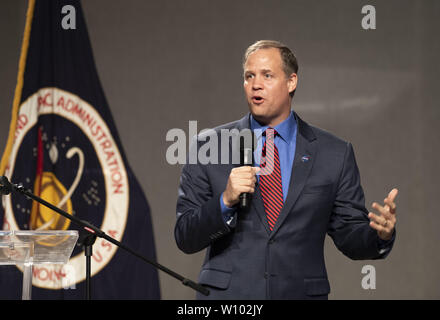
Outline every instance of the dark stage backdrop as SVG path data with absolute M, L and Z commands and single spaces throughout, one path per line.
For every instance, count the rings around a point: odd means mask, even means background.
M 175 203 L 181 167 L 168 164 L 165 157 L 170 142 L 166 142 L 166 133 L 173 128 L 182 128 L 188 135 L 188 120 L 197 120 L 199 130 L 238 119 L 247 111 L 242 86 L 241 58 L 247 46 L 259 39 L 276 39 L 286 43 L 295 51 L 299 61 L 299 83 L 292 107 L 305 120 L 353 143 L 369 210 L 373 201 L 381 202 L 393 187 L 399 188 L 397 238 L 392 254 L 384 261 L 352 261 L 338 252 L 330 238 L 326 242 L 326 262 L 332 290 L 329 299 L 440 299 L 440 265 L 440 218 L 438 210 L 440 118 L 439 97 L 439 61 L 440 2 L 404 0 L 382 1 L 277 1 L 233 0 L 147 1 L 137 0 L 121 1 L 93 0 L 82 3 L 100 79 L 115 120 L 129 162 L 150 202 L 158 261 L 196 280 L 205 253 L 188 256 L 178 250 L 174 241 Z M 7 0 L 0 3 L 0 143 L 2 149 L 6 144 L 27 1 Z M 160 280 L 162 299 L 193 299 L 194 292 L 161 272 Z M 373 5 L 376 10 L 376 30 L 363 30 L 361 23 L 363 16 L 361 10 L 364 5 Z M 362 268 L 366 265 L 374 266 L 376 271 L 376 290 L 362 289 Z

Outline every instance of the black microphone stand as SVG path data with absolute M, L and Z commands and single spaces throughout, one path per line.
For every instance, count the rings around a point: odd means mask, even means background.
M 84 248 L 84 252 L 86 259 L 86 300 L 91 300 L 91 258 L 93 255 L 93 244 L 95 243 L 96 237 L 95 235 L 89 232 L 87 232 L 87 233 L 84 237 L 80 238 L 80 243 Z
M 5 176 L 0 176 L 0 194 L 7 195 L 12 192 L 16 192 L 22 194 L 31 199 L 49 208 L 80 226 L 87 233 L 82 242 L 85 251 L 86 261 L 86 300 L 91 300 L 91 265 L 92 247 L 97 237 L 104 239 L 144 261 L 180 281 L 182 284 L 191 288 L 206 296 L 209 296 L 209 290 L 206 288 L 154 261 L 150 260 L 118 241 L 109 236 L 104 232 L 87 221 L 78 218 L 67 213 L 30 192 L 31 191 L 25 189 L 22 184 L 11 184 Z

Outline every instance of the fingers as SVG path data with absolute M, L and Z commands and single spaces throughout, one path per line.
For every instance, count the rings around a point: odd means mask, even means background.
M 368 217 L 371 219 L 370 224 L 369 222 L 370 227 L 376 230 L 380 238 L 384 240 L 390 240 L 392 237 L 393 231 L 394 233 L 395 222 L 386 219 L 373 213 L 369 213 Z
M 393 188 L 389 193 L 387 198 L 389 198 L 393 203 L 398 193 L 398 189 L 397 188 Z
M 232 168 L 231 173 L 237 176 L 246 177 L 254 176 L 259 173 L 261 169 L 260 167 L 242 166 L 240 167 Z
M 231 186 L 235 193 L 240 192 L 238 193 L 247 192 L 254 192 L 254 188 L 256 183 L 256 179 L 254 178 L 250 178 L 252 179 L 231 179 Z
M 396 205 L 394 201 L 398 193 L 398 189 L 395 188 L 391 190 L 388 195 L 387 198 L 384 199 L 384 204 L 385 202 L 387 208 L 389 209 L 390 213 L 395 214 L 396 212 Z
M 388 223 L 386 219 L 382 216 L 377 215 L 371 212 L 368 215 L 369 219 L 370 217 L 371 222 L 375 223 L 375 224 L 380 226 L 383 227 L 387 226 Z
M 254 187 L 256 183 L 256 179 L 254 176 L 253 178 L 247 179 L 237 179 L 233 181 L 234 183 L 238 188 L 240 186 L 245 187 Z
M 370 219 L 370 227 L 374 229 L 378 232 L 379 237 L 384 240 L 388 240 L 391 239 L 395 227 L 396 221 L 396 204 L 393 202 L 398 193 L 397 189 L 393 189 L 384 200 L 384 206 L 381 205 L 375 202 L 371 206 L 380 214 L 376 214 L 371 212 L 367 215 Z
M 378 211 L 380 215 L 389 220 L 391 220 L 393 216 L 391 213 L 390 208 L 387 206 L 382 206 L 379 204 L 375 202 L 372 205 L 372 207 Z
M 373 221 L 370 221 L 370 224 L 369 224 L 371 228 L 377 231 L 379 237 L 383 240 L 387 241 L 391 239 L 393 235 L 394 229 L 387 226 L 383 226 Z
M 255 185 L 256 179 L 256 171 L 257 173 L 256 167 L 245 166 L 232 169 L 230 175 L 230 179 L 231 179 L 238 182 L 243 182 L 243 180 L 245 180 L 249 182 L 253 182 Z
M 388 198 L 386 198 L 385 197 L 384 202 L 386 205 L 385 207 L 389 210 L 391 214 L 395 214 L 396 212 L 396 204 Z
M 370 221 L 370 227 L 371 227 L 380 233 L 384 233 L 385 231 L 385 227 L 380 224 L 377 223 L 373 221 Z
M 256 174 L 259 170 L 259 167 L 243 166 L 241 167 L 233 168 L 230 173 L 227 184 L 226 188 L 223 194 L 223 202 L 229 207 L 231 207 L 237 203 L 238 203 L 240 194 L 243 193 L 255 193 Z

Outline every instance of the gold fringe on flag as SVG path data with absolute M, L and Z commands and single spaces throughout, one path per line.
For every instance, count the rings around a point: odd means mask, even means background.
M 0 175 L 3 175 L 5 171 L 13 145 L 15 133 L 18 114 L 21 98 L 24 79 L 24 74 L 29 44 L 30 35 L 33 16 L 35 4 L 35 0 L 29 0 L 28 5 L 26 16 L 26 21 L 20 57 L 19 64 L 16 88 L 15 89 L 12 112 L 8 138 L 5 150 L 2 157 L 0 165 Z

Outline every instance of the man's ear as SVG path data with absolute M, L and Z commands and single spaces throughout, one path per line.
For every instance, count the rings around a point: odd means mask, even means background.
M 288 88 L 289 93 L 293 92 L 296 89 L 297 85 L 298 78 L 296 73 L 292 73 L 288 78 L 288 84 L 287 82 Z

